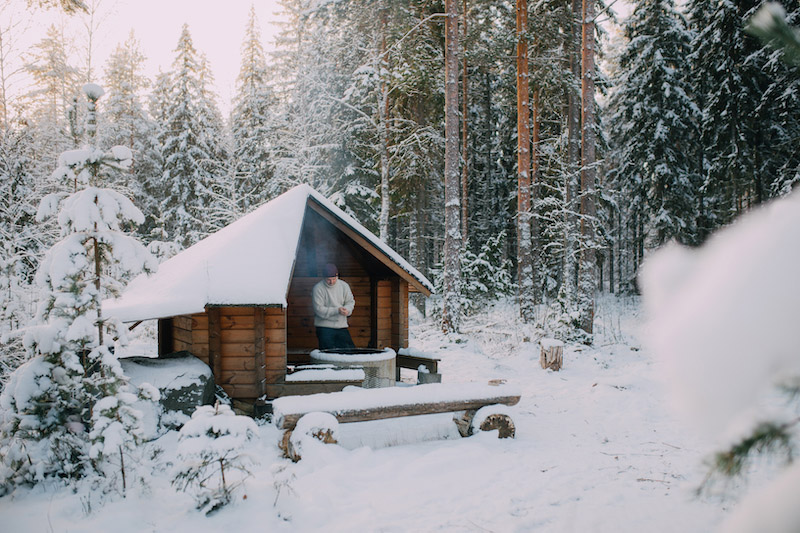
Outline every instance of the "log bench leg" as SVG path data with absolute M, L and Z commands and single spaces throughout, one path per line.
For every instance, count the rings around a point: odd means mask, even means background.
M 298 462 L 301 458 L 301 451 L 298 444 L 292 437 L 296 430 L 303 432 L 296 427 L 291 429 L 287 429 L 283 434 L 279 447 L 284 452 L 284 456 L 290 459 L 294 462 Z M 335 434 L 334 429 L 329 427 L 313 427 L 300 437 L 309 436 L 325 444 L 338 444 Z
M 515 426 L 511 417 L 505 414 L 489 414 L 481 423 L 478 429 L 481 431 L 499 430 L 498 438 L 515 438 Z M 454 416 L 454 421 L 462 437 L 467 437 L 472 435 L 475 431 L 473 423 L 477 410 L 468 410 Z

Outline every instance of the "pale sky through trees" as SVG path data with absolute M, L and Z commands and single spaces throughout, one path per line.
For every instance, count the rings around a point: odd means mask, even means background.
M 132 28 L 140 43 L 142 51 L 147 58 L 145 74 L 153 80 L 160 69 L 169 71 L 183 23 L 188 24 L 195 48 L 207 57 L 214 73 L 221 109 L 227 114 L 240 66 L 240 50 L 251 5 L 255 7 L 261 30 L 264 47 L 269 51 L 277 29 L 274 23 L 280 10 L 277 0 L 229 0 L 225 2 L 214 0 L 94 0 L 99 9 L 93 69 L 101 68 L 94 81 L 100 82 L 106 59 L 119 43 L 125 42 Z M 75 58 L 82 54 L 86 38 L 85 15 L 63 16 L 58 10 L 40 11 L 36 13 L 32 27 L 25 34 L 26 48 L 43 38 L 48 27 L 63 17 L 66 23 L 67 34 L 76 38 Z M 26 0 L 10 0 L 24 13 L 28 9 Z

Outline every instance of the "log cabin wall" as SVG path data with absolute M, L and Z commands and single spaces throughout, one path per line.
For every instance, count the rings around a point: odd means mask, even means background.
M 286 369 L 286 317 L 283 309 L 271 307 L 211 307 L 205 313 L 172 318 L 173 345 L 175 351 L 186 350 L 192 353 L 209 365 L 214 373 L 216 382 L 232 397 L 242 399 L 260 397 L 264 392 L 266 383 L 284 382 Z

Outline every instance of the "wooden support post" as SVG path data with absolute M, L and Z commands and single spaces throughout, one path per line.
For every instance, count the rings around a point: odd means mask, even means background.
M 396 351 L 408 347 L 408 283 L 398 278 L 393 278 L 391 284 L 391 303 L 392 307 L 391 312 L 392 317 L 391 322 L 391 342 L 392 348 Z
M 209 326 L 209 363 L 216 383 L 220 384 L 222 379 L 221 360 L 222 355 L 221 350 L 221 310 L 217 307 L 209 307 L 207 310 Z
M 369 280 L 370 286 L 370 339 L 368 347 L 371 348 L 378 348 L 378 280 L 371 274 Z
M 254 333 L 255 383 L 260 397 L 266 393 L 266 361 L 265 338 L 265 309 L 257 306 L 254 310 Z
M 161 356 L 174 352 L 174 341 L 173 322 L 172 318 L 158 319 L 158 355 Z

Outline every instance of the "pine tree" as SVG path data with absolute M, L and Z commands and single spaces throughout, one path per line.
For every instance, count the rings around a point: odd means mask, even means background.
M 68 115 L 79 111 L 77 105 L 79 88 L 80 70 L 71 64 L 67 50 L 70 44 L 65 37 L 62 30 L 52 24 L 48 29 L 45 37 L 34 45 L 25 68 L 34 81 L 33 89 L 26 94 L 26 119 L 33 129 L 32 133 L 35 139 L 33 159 L 35 165 L 34 172 L 43 176 L 49 173 L 47 166 L 63 151 L 76 146 L 76 142 L 67 119 Z
M 461 234 L 459 194 L 460 190 L 459 170 L 458 111 L 458 17 L 455 0 L 447 0 L 445 10 L 446 15 L 445 30 L 445 147 L 445 230 L 444 255 L 444 284 L 442 326 L 443 333 L 459 332 L 461 317 L 460 299 L 461 285 L 460 250 L 462 242 Z

